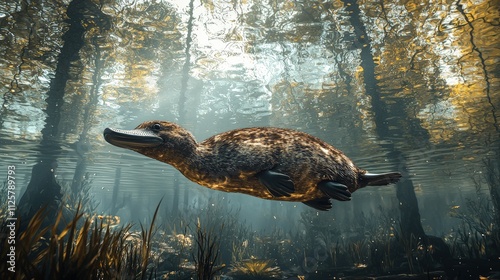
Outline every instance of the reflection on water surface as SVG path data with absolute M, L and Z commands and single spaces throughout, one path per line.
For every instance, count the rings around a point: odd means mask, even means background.
M 460 258 L 488 264 L 498 242 L 499 168 L 499 11 L 494 1 L 419 2 L 321 1 L 266 2 L 258 1 L 108 1 L 75 0 L 69 1 L 0 3 L 0 83 L 3 87 L 0 116 L 0 150 L 2 166 L 16 165 L 16 197 L 18 204 L 29 185 L 35 164 L 57 162 L 55 181 L 70 193 L 86 190 L 92 210 L 103 217 L 121 216 L 121 222 L 150 224 L 156 203 L 163 197 L 157 222 L 171 225 L 180 220 L 187 221 L 195 237 L 197 218 L 218 225 L 227 215 L 226 228 L 242 230 L 232 249 L 221 246 L 222 261 L 231 265 L 235 277 L 255 267 L 265 267 L 271 275 L 314 277 L 314 272 L 331 278 L 340 267 L 369 267 L 360 274 L 417 273 L 429 270 L 420 260 L 447 258 L 421 248 L 433 243 L 425 236 L 436 235 L 450 245 L 452 259 Z M 243 195 L 214 192 L 189 182 L 170 166 L 106 144 L 101 133 L 106 126 L 130 129 L 150 118 L 182 123 L 200 141 L 219 132 L 250 126 L 276 126 L 296 129 L 315 135 L 345 152 L 359 166 L 373 172 L 401 171 L 406 177 L 399 185 L 359 190 L 348 203 L 335 202 L 333 212 L 313 213 L 301 204 L 266 201 Z M 174 240 L 181 234 L 164 228 L 170 252 L 189 250 Z M 397 244 L 407 249 L 404 259 L 386 252 Z M 181 258 L 175 267 L 163 267 L 161 271 L 189 270 Z M 488 276 L 479 264 L 464 274 Z M 218 215 L 220 222 L 199 216 L 205 213 Z M 472 239 L 479 248 L 463 251 Z M 403 235 L 419 236 L 418 242 Z M 236 237 L 235 232 L 219 231 Z M 395 271 L 396 263 L 405 269 Z

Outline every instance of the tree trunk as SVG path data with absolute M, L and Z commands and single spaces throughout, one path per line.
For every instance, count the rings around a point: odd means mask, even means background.
M 70 78 L 70 73 L 80 72 L 75 70 L 72 62 L 79 59 L 79 52 L 85 43 L 84 38 L 84 34 L 86 30 L 83 24 L 84 20 L 90 18 L 101 27 L 106 28 L 110 27 L 108 19 L 92 1 L 88 0 L 74 0 L 69 3 L 66 13 L 68 17 L 67 22 L 69 25 L 68 29 L 62 37 L 64 41 L 57 63 L 54 77 L 51 81 L 49 90 L 46 97 L 47 106 L 44 111 L 47 115 L 44 128 L 42 130 L 42 139 L 40 143 L 40 151 L 39 162 L 34 166 L 30 183 L 28 185 L 26 192 L 29 195 L 20 199 L 19 207 L 27 209 L 33 209 L 42 202 L 49 205 L 54 205 L 61 196 L 61 187 L 55 182 L 54 173 L 61 150 L 60 127 L 62 114 L 61 109 L 64 103 L 64 98 L 66 85 Z M 74 192 L 81 184 L 81 179 L 85 173 L 86 165 L 85 158 L 79 162 L 75 171 L 75 180 L 72 184 L 72 188 Z M 97 84 L 94 84 L 92 100 L 97 105 Z M 77 145 L 77 151 L 82 157 L 81 153 L 86 151 L 79 149 L 85 145 L 81 140 Z M 86 109 L 84 122 L 89 120 L 89 111 Z M 32 216 L 22 217 L 29 220 Z M 37 195 L 37 193 L 41 194 L 47 190 L 44 195 Z M 100 56 L 97 56 L 96 61 L 100 60 Z M 86 129 L 83 134 L 86 139 Z M 53 207 L 49 207 L 48 210 L 53 210 Z M 54 178 L 54 180 L 49 180 L 46 178 Z M 90 125 L 86 123 L 86 128 Z
M 414 238 L 422 241 L 426 243 L 427 237 L 422 227 L 418 205 L 412 182 L 408 177 L 408 172 L 404 155 L 394 146 L 390 140 L 391 133 L 388 120 L 390 116 L 388 106 L 380 97 L 380 92 L 375 75 L 375 65 L 371 51 L 371 43 L 365 28 L 360 18 L 360 11 L 359 6 L 356 0 L 343 0 L 346 9 L 350 14 L 350 20 L 351 24 L 354 28 L 356 38 L 360 44 L 361 52 L 361 65 L 363 69 L 363 74 L 366 94 L 370 95 L 376 126 L 376 131 L 380 139 L 389 141 L 383 141 L 382 148 L 388 150 L 390 159 L 400 170 L 403 174 L 403 178 L 397 185 L 397 197 L 399 201 L 401 232 L 403 238 L 409 239 Z M 396 106 L 405 108 L 405 104 L 396 104 Z M 404 111 L 400 109 L 394 111 L 398 111 L 404 114 Z M 401 115 L 400 118 L 408 118 L 404 115 Z
M 98 93 L 102 82 L 101 77 L 103 65 L 103 62 L 101 58 L 101 51 L 97 37 L 96 35 L 92 39 L 92 44 L 95 50 L 94 63 L 94 69 L 92 79 L 92 85 L 89 94 L 89 101 L 85 106 L 83 116 L 83 129 L 76 145 L 75 149 L 79 157 L 73 178 L 71 189 L 76 198 L 79 195 L 82 188 L 82 184 L 84 180 L 84 176 L 86 172 L 87 164 L 87 153 L 91 148 L 88 139 L 88 133 L 92 126 L 92 121 L 98 102 Z M 106 17 L 101 15 L 106 22 L 108 22 Z
M 174 175 L 173 183 L 174 191 L 173 199 L 172 203 L 172 207 L 170 215 L 172 219 L 175 219 L 179 212 L 180 189 L 179 179 L 180 175 L 179 172 L 175 172 Z
M 113 187 L 112 198 L 110 213 L 110 215 L 116 215 L 118 211 L 121 207 L 118 206 L 118 194 L 120 186 L 121 172 L 121 167 L 117 167 L 115 173 L 115 178 Z
M 69 79 L 71 61 L 78 59 L 78 53 L 84 43 L 83 38 L 85 30 L 81 23 L 83 18 L 81 0 L 74 0 L 69 5 L 67 11 L 69 27 L 67 31 L 63 36 L 64 44 L 61 50 L 55 72 L 55 76 L 51 81 L 47 99 L 46 98 L 47 106 L 45 110 L 46 115 L 45 126 L 42 130 L 42 139 L 40 145 L 40 151 L 41 153 L 39 161 L 33 168 L 31 179 L 25 193 L 18 204 L 21 209 L 25 209 L 23 220 L 29 221 L 36 210 L 44 205 L 49 205 L 47 211 L 54 212 L 58 208 L 53 206 L 58 204 L 57 200 L 61 197 L 61 188 L 55 181 L 54 172 L 57 165 L 56 161 L 61 152 L 61 146 L 58 132 L 61 116 L 61 108 L 64 102 L 64 97 L 66 84 Z M 51 216 L 53 212 L 46 215 Z
M 186 94 L 188 89 L 188 85 L 191 55 L 190 54 L 192 39 L 192 32 L 194 16 L 193 14 L 194 10 L 194 0 L 190 0 L 189 7 L 189 18 L 187 26 L 186 44 L 185 53 L 185 62 L 183 66 L 182 73 L 181 87 L 180 91 L 179 102 L 179 123 L 183 124 L 186 120 Z M 172 211 L 171 215 L 175 217 L 179 210 L 179 200 L 180 192 L 179 175 L 177 171 L 174 176 L 174 195 L 173 200 Z M 185 193 L 185 194 L 187 198 L 187 193 Z

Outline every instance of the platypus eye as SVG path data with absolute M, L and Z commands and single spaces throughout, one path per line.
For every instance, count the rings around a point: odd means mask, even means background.
M 162 126 L 158 123 L 156 123 L 152 125 L 151 128 L 152 130 L 157 131 L 161 130 Z

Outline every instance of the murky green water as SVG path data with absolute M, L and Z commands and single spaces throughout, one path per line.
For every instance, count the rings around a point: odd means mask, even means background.
M 413 186 L 425 234 L 440 236 L 456 235 L 456 228 L 464 221 L 456 216 L 473 216 L 469 201 L 495 208 L 494 194 L 498 187 L 499 134 L 500 80 L 499 57 L 499 14 L 495 1 L 422 2 L 318 1 L 268 2 L 252 1 L 194 2 L 193 6 L 181 1 L 108 1 L 98 3 L 73 0 L 48 3 L 0 3 L 0 81 L 3 99 L 0 114 L 0 166 L 15 165 L 17 172 L 17 202 L 30 182 L 32 166 L 41 161 L 57 161 L 56 178 L 63 186 L 75 181 L 91 181 L 90 194 L 99 214 L 107 214 L 117 201 L 125 202 L 116 214 L 125 222 L 147 222 L 162 197 L 162 216 L 181 215 L 189 210 L 214 207 L 237 212 L 237 220 L 259 234 L 275 235 L 276 230 L 301 234 L 308 230 L 300 220 L 301 215 L 318 215 L 300 203 L 268 201 L 240 194 L 229 194 L 206 189 L 189 181 L 168 165 L 110 145 L 103 140 L 102 131 L 107 127 L 131 129 L 143 121 L 154 119 L 176 122 L 190 130 L 199 141 L 226 130 L 254 126 L 273 126 L 297 129 L 318 137 L 340 149 L 359 166 L 372 172 L 400 171 Z M 398 206 L 402 203 L 394 185 L 362 189 L 354 194 L 351 202 L 334 202 L 332 212 L 320 214 L 340 231 L 336 233 L 343 241 L 354 235 L 370 235 L 370 230 L 350 227 L 366 217 L 379 222 L 378 227 L 391 227 L 383 217 L 399 220 Z M 309 254 L 298 247 L 296 254 Z

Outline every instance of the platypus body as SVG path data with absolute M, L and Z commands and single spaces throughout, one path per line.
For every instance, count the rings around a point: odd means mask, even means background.
M 266 127 L 259 127 L 238 129 L 218 134 L 198 143 L 190 132 L 175 123 L 163 121 L 149 121 L 141 124 L 133 130 L 126 130 L 107 128 L 103 132 L 106 141 L 116 146 L 133 150 L 151 158 L 170 164 L 180 171 L 185 177 L 201 185 L 216 190 L 243 193 L 266 199 L 288 201 L 298 201 L 319 210 L 327 210 L 331 208 L 330 199 L 346 201 L 351 199 L 351 194 L 358 189 L 371 185 L 385 185 L 397 182 L 401 177 L 400 173 L 371 174 L 355 166 L 351 160 L 340 151 L 318 138 L 305 133 L 289 129 Z

